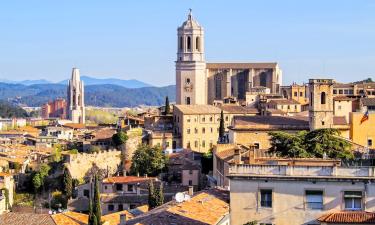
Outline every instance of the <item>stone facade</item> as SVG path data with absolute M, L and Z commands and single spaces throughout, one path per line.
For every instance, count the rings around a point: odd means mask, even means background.
M 74 123 L 80 123 L 84 124 L 85 122 L 85 116 L 84 95 L 84 86 L 83 81 L 80 80 L 80 76 L 79 69 L 73 67 L 71 80 L 68 81 L 67 97 L 68 101 L 67 105 L 68 119 L 69 119 Z
M 65 155 L 65 165 L 69 170 L 73 178 L 79 179 L 84 178 L 86 174 L 94 165 L 101 169 L 107 170 L 110 175 L 114 174 L 117 170 L 120 164 L 121 160 L 121 151 L 113 150 L 108 151 L 104 151 L 97 153 L 89 154 L 85 153 L 69 154 Z
M 310 103 L 310 109 L 309 113 L 310 121 L 310 130 L 325 128 L 332 128 L 333 124 L 334 109 L 333 108 L 333 83 L 334 83 L 332 79 L 309 79 Z
M 210 104 L 228 97 L 234 97 L 240 100 L 246 101 L 246 93 L 255 87 L 264 87 L 269 88 L 271 93 L 276 94 L 280 93 L 280 88 L 282 81 L 282 72 L 277 63 L 206 63 L 204 55 L 204 30 L 192 16 L 191 11 L 186 21 L 178 29 L 178 39 L 176 69 L 176 100 L 177 104 Z

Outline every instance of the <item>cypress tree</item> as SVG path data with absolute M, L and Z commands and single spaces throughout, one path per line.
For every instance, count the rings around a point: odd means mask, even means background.
M 219 131 L 219 141 L 222 142 L 223 140 L 224 135 L 225 131 L 224 118 L 223 110 L 221 110 L 220 122 Z
M 95 175 L 95 179 L 94 196 L 94 204 L 93 213 L 95 217 L 94 218 L 94 224 L 101 225 L 101 211 L 100 200 L 99 183 L 97 175 Z
M 168 96 L 166 96 L 165 103 L 165 113 L 164 111 L 165 115 L 168 115 L 170 112 L 170 107 L 169 100 Z
M 63 180 L 63 190 L 68 200 L 69 199 L 70 199 L 72 195 L 72 191 L 73 187 L 72 178 L 70 173 L 68 169 L 66 168 L 64 169 Z
M 161 182 L 160 185 L 156 192 L 156 207 L 161 205 L 164 204 L 164 200 L 163 187 Z
M 155 190 L 153 182 L 154 181 L 150 181 L 150 182 L 148 186 L 148 204 L 150 209 L 152 209 L 156 207 Z
M 94 218 L 95 216 L 93 212 L 92 201 L 90 197 L 89 202 L 89 214 L 88 221 L 88 225 L 93 225 L 94 223 Z

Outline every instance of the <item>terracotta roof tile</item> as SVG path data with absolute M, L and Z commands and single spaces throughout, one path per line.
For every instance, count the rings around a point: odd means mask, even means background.
M 156 178 L 150 177 L 146 177 L 128 176 L 116 176 L 118 177 L 113 177 L 105 178 L 103 181 L 103 183 L 132 183 L 148 181 Z
M 337 212 L 331 213 L 321 216 L 318 220 L 318 221 L 327 223 L 331 223 L 352 224 L 375 224 L 375 213 L 373 212 L 359 211 L 340 211 L 342 212 Z
M 16 213 L 12 212 L 10 213 L 5 213 L 0 215 L 0 224 L 9 225 L 56 225 L 50 215 L 46 214 L 23 213 L 16 212 L 18 213 Z
M 51 216 L 54 221 L 57 225 L 84 225 L 88 223 L 88 216 L 89 215 L 75 212 L 65 212 L 63 213 L 59 213 Z
M 274 100 L 270 100 L 269 103 L 271 104 L 286 105 L 295 104 L 299 105 L 301 104 L 297 101 L 293 99 L 272 99 Z
M 333 124 L 336 125 L 346 125 L 348 124 L 346 120 L 345 116 L 334 116 L 333 119 Z

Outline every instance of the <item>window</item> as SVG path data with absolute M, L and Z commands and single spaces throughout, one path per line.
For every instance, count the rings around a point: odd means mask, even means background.
M 188 141 L 187 144 L 187 148 L 190 149 L 191 147 L 190 141 Z
M 341 105 L 339 105 L 338 108 L 338 110 L 341 110 Z
M 179 41 L 179 49 L 182 50 L 183 48 L 183 38 L 184 37 L 180 36 Z
M 189 174 L 192 175 L 193 174 L 193 170 L 189 170 Z
M 324 127 L 325 123 L 324 121 L 320 122 L 322 123 L 322 127 L 323 125 Z
M 352 95 L 353 95 L 354 91 L 351 89 L 350 91 L 349 89 L 349 94 Z
M 104 185 L 104 189 L 107 190 L 107 185 Z
M 228 121 L 229 119 L 229 117 L 227 115 L 225 118 L 225 121 Z
M 84 189 L 83 194 L 85 197 L 90 198 L 90 191 L 88 189 Z
M 254 143 L 254 145 L 255 149 L 259 149 L 260 148 L 260 144 L 258 143 Z
M 202 120 L 202 122 L 205 122 L 205 117 L 203 115 Z
M 123 211 L 124 209 L 123 210 L 123 206 L 124 205 L 120 204 L 118 206 L 118 211 Z
M 345 206 L 344 206 L 346 210 L 361 210 L 362 206 L 362 192 L 360 191 L 345 191 L 344 194 L 344 202 Z
M 196 37 L 196 50 L 200 51 L 200 37 Z
M 300 96 L 302 97 L 303 96 L 303 92 L 300 92 Z
M 368 139 L 367 143 L 368 147 L 372 147 L 372 139 Z
M 340 89 L 339 92 L 339 94 L 343 94 L 343 90 Z
M 193 185 L 192 184 L 192 180 L 189 180 L 189 186 Z
M 337 90 L 335 90 L 337 89 L 333 90 L 333 94 L 337 94 Z
M 290 105 L 287 105 L 287 109 L 289 110 L 290 109 Z
M 213 141 L 211 139 L 209 146 L 211 149 L 213 146 Z
M 294 96 L 297 97 L 298 95 L 298 93 L 296 92 L 294 92 Z
M 202 128 L 202 133 L 205 134 L 205 128 Z
M 187 134 L 190 134 L 190 128 L 187 129 Z
M 212 134 L 213 132 L 213 128 L 211 126 L 210 130 Z
M 272 207 L 272 190 L 260 190 L 260 201 L 261 201 L 260 203 L 261 207 L 265 207 L 270 208 Z
M 113 204 L 109 204 L 108 207 L 108 211 L 113 211 L 114 209 L 114 205 Z
M 197 147 L 198 149 L 198 141 L 195 141 L 194 145 L 196 149 Z
M 205 141 L 203 139 L 202 143 L 202 147 L 205 148 Z
M 187 49 L 190 50 L 191 50 L 191 38 L 189 35 L 187 38 Z
M 306 203 L 305 207 L 308 209 L 323 209 L 323 191 L 309 190 L 307 190 L 305 194 L 306 194 Z
M 186 83 L 189 84 L 190 84 L 190 78 L 186 78 Z
M 198 129 L 196 127 L 194 130 L 195 134 L 199 133 L 198 132 Z
M 326 104 L 326 94 L 327 93 L 323 92 L 321 94 L 321 104 Z
M 122 184 L 116 184 L 116 191 L 122 191 Z
M 190 97 L 187 97 L 186 100 L 186 104 L 189 105 L 190 105 Z
M 126 187 L 128 187 L 128 191 L 131 192 L 133 192 L 134 188 L 135 187 L 131 184 L 127 184 L 129 185 Z

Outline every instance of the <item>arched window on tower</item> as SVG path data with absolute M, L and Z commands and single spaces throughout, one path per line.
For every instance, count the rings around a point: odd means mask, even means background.
M 196 50 L 199 51 L 200 51 L 200 37 L 196 37 Z
M 179 49 L 182 50 L 183 50 L 183 38 L 184 37 L 180 36 L 179 41 Z
M 191 38 L 189 35 L 187 38 L 187 49 L 190 50 L 191 50 Z
M 190 105 L 190 97 L 187 97 L 186 100 L 186 104 L 189 105 Z
M 321 94 L 321 104 L 326 104 L 326 94 L 327 93 L 323 92 Z

